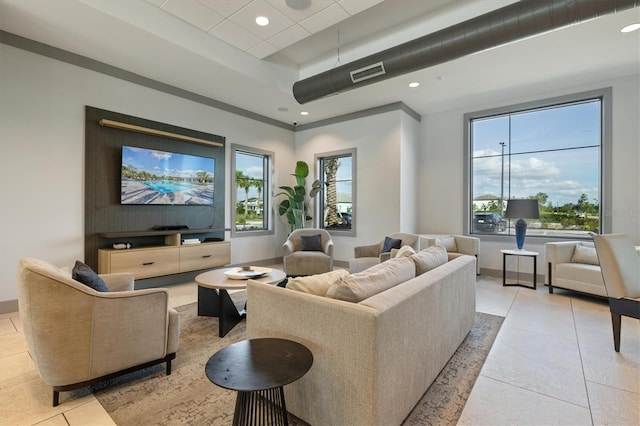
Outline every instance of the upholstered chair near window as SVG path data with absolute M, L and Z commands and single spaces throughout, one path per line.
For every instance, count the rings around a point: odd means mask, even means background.
M 414 234 L 406 233 L 394 233 L 386 237 L 378 243 L 370 245 L 354 247 L 354 258 L 349 261 L 349 269 L 350 273 L 354 273 L 362 271 L 370 267 L 388 260 L 391 256 L 392 249 L 399 249 L 403 246 L 408 245 L 418 252 L 419 248 L 419 236 Z
M 160 363 L 166 363 L 166 373 L 171 374 L 171 361 L 175 358 L 178 347 L 179 333 L 179 314 L 169 306 L 167 289 L 157 288 L 133 291 L 134 284 L 133 275 L 125 273 L 97 275 L 87 267 L 74 272 L 74 276 L 85 283 L 73 279 L 71 275 L 43 261 L 34 259 L 21 259 L 18 268 L 19 312 L 30 355 L 42 380 L 48 385 L 53 387 L 53 406 L 59 405 L 59 392 L 77 389 L 141 368 Z
M 611 313 L 614 342 L 614 348 L 616 352 L 620 352 L 620 341 L 622 316 L 627 316 L 640 320 L 640 256 L 630 239 L 623 234 L 594 235 L 594 241 L 601 268 Z
M 305 228 L 295 230 L 290 234 L 283 246 L 283 258 L 284 272 L 289 276 L 305 276 L 329 272 L 333 270 L 333 243 L 330 235 L 326 230 L 318 228 Z
M 480 239 L 476 237 L 465 236 L 461 235 L 434 234 L 432 235 L 420 235 L 420 248 L 423 249 L 438 244 L 446 248 L 448 254 L 462 254 L 474 256 L 476 257 L 476 274 L 480 273 L 479 259 L 480 249 Z

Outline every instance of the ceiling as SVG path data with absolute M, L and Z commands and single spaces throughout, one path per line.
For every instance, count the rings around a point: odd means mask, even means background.
M 306 9 L 298 10 L 290 8 L 306 4 L 306 0 L 41 0 L 0 0 L 0 29 L 106 63 L 113 66 L 286 123 L 307 123 L 401 101 L 422 115 L 468 105 L 480 105 L 499 96 L 514 98 L 616 77 L 640 73 L 640 31 L 624 34 L 619 31 L 624 25 L 640 21 L 640 7 L 624 11 L 468 56 L 463 58 L 301 105 L 292 96 L 292 86 L 294 82 L 507 5 L 516 0 L 312 0 Z M 272 23 L 259 29 L 253 22 L 257 13 L 267 15 Z M 416 89 L 407 87 L 413 81 L 421 83 Z

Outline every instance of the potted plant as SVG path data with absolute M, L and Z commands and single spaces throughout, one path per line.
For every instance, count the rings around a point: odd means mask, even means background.
M 302 161 L 297 161 L 293 175 L 297 181 L 295 187 L 285 186 L 278 187 L 284 191 L 276 194 L 276 197 L 283 194 L 286 198 L 281 201 L 277 210 L 281 216 L 285 215 L 292 231 L 296 229 L 304 228 L 307 221 L 312 219 L 307 212 L 310 199 L 315 197 L 320 190 L 321 184 L 320 180 L 315 180 L 308 195 L 306 193 L 306 179 L 309 173 L 309 168 L 306 162 Z

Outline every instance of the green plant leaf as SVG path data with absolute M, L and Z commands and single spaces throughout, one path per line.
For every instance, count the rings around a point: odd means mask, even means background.
M 302 161 L 297 161 L 294 173 L 296 177 L 300 177 L 305 178 L 308 176 L 309 172 L 309 168 L 306 162 Z

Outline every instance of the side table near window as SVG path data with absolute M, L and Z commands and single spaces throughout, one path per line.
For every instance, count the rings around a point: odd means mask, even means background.
M 503 286 L 519 286 L 536 290 L 537 286 L 537 257 L 539 253 L 534 251 L 522 250 L 505 249 L 500 251 L 503 255 Z M 519 282 L 519 266 L 518 269 L 518 282 L 514 283 L 506 283 L 506 256 L 522 256 L 529 257 L 533 258 L 533 285 L 523 284 Z

